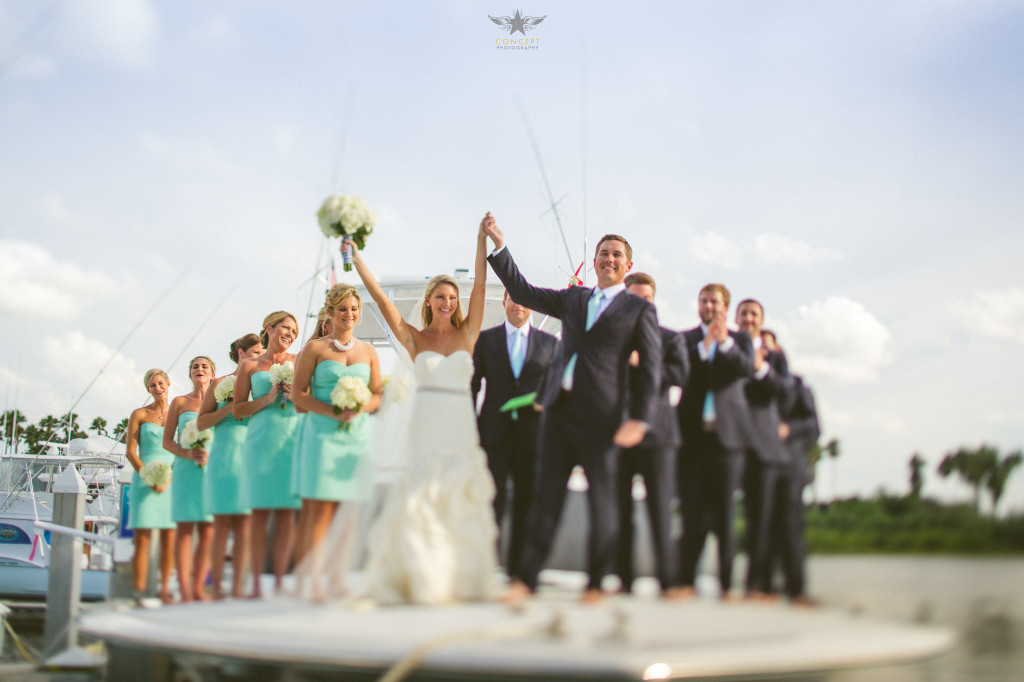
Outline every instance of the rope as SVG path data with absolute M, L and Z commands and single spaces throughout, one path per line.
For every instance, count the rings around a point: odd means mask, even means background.
M 19 636 L 5 617 L 4 622 L 5 629 L 10 635 L 16 647 L 23 658 L 28 662 L 34 665 L 38 665 L 39 652 L 29 645 L 23 642 Z

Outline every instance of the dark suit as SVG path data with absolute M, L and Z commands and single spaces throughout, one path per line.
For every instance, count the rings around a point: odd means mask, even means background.
M 708 532 L 713 532 L 718 539 L 720 580 L 723 591 L 731 589 L 732 565 L 735 548 L 733 528 L 733 497 L 742 480 L 745 451 L 751 441 L 751 426 L 743 380 L 753 373 L 753 351 L 750 336 L 742 331 L 728 332 L 733 342 L 728 350 L 717 348 L 711 360 L 702 360 L 698 346 L 705 335 L 699 326 L 683 333 L 689 352 L 691 374 L 677 410 L 683 439 L 678 472 L 680 500 L 684 527 L 680 555 L 680 586 L 694 586 L 696 567 Z M 712 390 L 716 418 L 713 425 L 705 426 L 703 416 L 705 397 Z
M 662 327 L 661 332 L 663 354 L 662 379 L 648 431 L 640 445 L 622 452 L 619 463 L 617 491 L 619 505 L 620 531 L 616 570 L 625 591 L 630 591 L 634 577 L 633 562 L 634 529 L 633 518 L 634 507 L 632 493 L 634 475 L 640 474 L 643 478 L 646 490 L 646 503 L 651 529 L 655 556 L 656 574 L 663 590 L 675 586 L 677 580 L 676 561 L 677 549 L 671 538 L 671 506 L 676 490 L 676 461 L 682 440 L 675 411 L 669 400 L 670 386 L 684 387 L 690 371 L 688 351 L 682 334 Z
M 804 514 L 803 491 L 808 481 L 808 453 L 820 437 L 820 429 L 813 392 L 798 376 L 793 375 L 789 391 L 781 406 L 782 420 L 789 425 L 789 434 L 784 443 L 785 462 L 780 468 L 780 474 L 777 481 L 770 525 L 772 530 L 772 546 L 766 561 L 768 569 L 763 590 L 767 592 L 771 591 L 771 574 L 774 556 L 781 559 L 787 595 L 791 597 L 802 596 L 805 591 L 805 577 Z
M 782 465 L 787 459 L 779 432 L 781 420 L 779 407 L 792 383 L 785 354 L 780 351 L 773 351 L 768 354 L 760 376 L 755 375 L 744 380 L 744 390 L 750 411 L 752 440 L 748 449 L 745 468 L 744 495 L 747 523 L 747 544 L 748 566 L 746 588 L 748 592 L 763 591 L 769 570 L 766 561 L 771 536 L 770 523 L 773 500 Z
M 579 463 L 587 474 L 590 533 L 588 548 L 589 589 L 599 589 L 602 577 L 611 571 L 619 527 L 615 490 L 618 450 L 611 441 L 624 416 L 651 423 L 660 376 L 661 338 L 654 307 L 644 299 L 622 292 L 613 298 L 589 331 L 585 328 L 592 289 L 579 287 L 558 290 L 534 287 L 524 280 L 507 248 L 487 258 L 513 300 L 528 308 L 562 320 L 562 343 L 538 395 L 538 402 L 546 409 L 541 421 L 534 501 L 528 516 L 526 545 L 520 572 L 516 577 L 533 590 L 537 589 L 537 577 L 549 553 L 556 532 L 572 468 Z M 564 391 L 560 380 L 572 355 L 577 355 L 571 391 Z M 628 360 L 632 351 L 638 349 L 640 361 L 634 384 L 629 381 Z
M 475 402 L 480 391 L 482 381 L 486 380 L 485 398 L 477 419 L 482 446 L 487 453 L 488 465 L 496 484 L 494 507 L 497 524 L 501 528 L 508 496 L 508 481 L 511 476 L 513 492 L 507 566 L 509 574 L 517 574 L 522 551 L 526 518 L 532 491 L 536 459 L 537 435 L 540 415 L 530 407 L 517 410 L 514 419 L 512 412 L 499 412 L 500 407 L 510 399 L 536 391 L 555 354 L 558 342 L 554 336 L 533 327 L 529 331 L 524 362 L 518 379 L 514 375 L 508 349 L 505 323 L 481 332 L 474 350 L 474 373 L 471 385 Z

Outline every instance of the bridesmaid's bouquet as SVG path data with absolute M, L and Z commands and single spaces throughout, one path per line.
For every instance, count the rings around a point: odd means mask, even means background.
M 324 235 L 330 237 L 351 238 L 360 250 L 364 249 L 366 237 L 372 233 L 376 222 L 376 215 L 366 204 L 362 198 L 348 195 L 331 195 L 323 203 L 317 214 L 319 224 Z M 351 253 L 345 249 L 342 241 L 343 267 L 345 271 L 352 271 Z
M 182 429 L 179 443 L 182 447 L 191 449 L 194 448 L 207 449 L 213 437 L 213 432 L 211 429 L 199 430 L 196 421 L 192 420 L 185 425 Z M 199 465 L 201 469 L 204 465 Z
M 294 363 L 290 360 L 283 363 L 277 363 L 272 365 L 269 370 L 269 373 L 272 384 L 286 384 L 290 385 L 293 381 L 294 375 Z M 286 399 L 282 391 L 279 395 L 279 407 L 284 410 Z
M 153 461 L 144 465 L 139 471 L 139 475 L 141 479 L 146 485 L 156 488 L 165 488 L 170 485 L 172 476 L 172 467 L 167 463 L 163 461 Z
M 226 402 L 233 399 L 236 380 L 236 375 L 228 375 L 220 381 L 214 391 L 215 397 L 218 402 Z
M 330 396 L 334 414 L 339 415 L 346 409 L 357 412 L 372 398 L 372 394 L 368 386 L 360 377 L 346 376 L 339 379 Z M 341 421 L 338 428 L 342 430 L 348 430 L 350 423 Z

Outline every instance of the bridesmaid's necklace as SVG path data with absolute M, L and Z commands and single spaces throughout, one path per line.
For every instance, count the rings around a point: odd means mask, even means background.
M 356 341 L 355 337 L 352 337 L 348 342 L 343 344 L 332 334 L 332 341 L 334 346 L 337 350 L 341 352 L 345 352 L 351 349 L 354 345 Z

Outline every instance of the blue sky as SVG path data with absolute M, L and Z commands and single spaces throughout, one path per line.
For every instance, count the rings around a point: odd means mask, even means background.
M 184 277 L 128 342 L 77 409 L 87 422 L 99 414 L 114 423 L 145 399 L 141 374 L 183 355 L 171 378 L 185 392 L 184 360 L 209 353 L 228 370 L 227 344 L 275 309 L 305 313 L 322 240 L 313 214 L 326 194 L 337 190 L 364 196 L 380 217 L 366 257 L 378 274 L 433 274 L 471 265 L 476 224 L 487 209 L 495 212 L 526 275 L 539 284 L 562 286 L 570 266 L 557 233 L 520 111 L 528 116 L 546 168 L 578 266 L 584 235 L 625 234 L 635 247 L 635 267 L 657 277 L 661 322 L 681 330 L 696 324 L 696 293 L 706 281 L 726 282 L 735 298 L 760 298 L 794 366 L 817 389 L 827 436 L 841 439 L 844 453 L 819 484 L 823 495 L 905 490 L 908 458 L 917 450 L 934 465 L 947 450 L 988 441 L 1008 451 L 1023 447 L 1024 287 L 1020 273 L 1024 142 L 1023 3 L 946 1 L 587 3 L 421 2 L 158 2 L 134 0 L 26 3 L 0 0 L 0 322 L 7 342 L 0 354 L 0 400 L 37 418 L 66 409 L 155 300 L 185 270 Z M 486 15 L 510 15 L 547 16 L 530 35 L 540 48 L 512 53 L 495 49 L 503 34 Z M 925 491 L 946 497 L 966 497 L 965 487 L 938 479 L 931 468 Z M 1016 475 L 1006 505 L 1024 510 L 1024 473 Z

